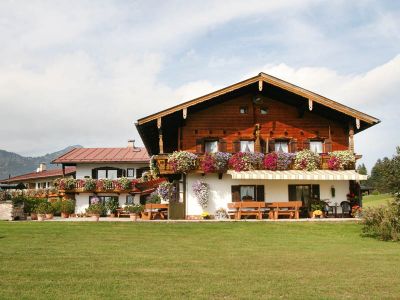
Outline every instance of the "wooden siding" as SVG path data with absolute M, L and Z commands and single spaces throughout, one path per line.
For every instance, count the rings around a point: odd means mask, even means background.
M 261 125 L 260 136 L 263 141 L 278 139 L 297 139 L 297 149 L 307 148 L 307 140 L 316 138 L 327 139 L 329 136 L 329 127 L 332 141 L 332 151 L 339 150 L 347 150 L 349 145 L 348 130 L 348 124 L 344 124 L 334 120 L 330 120 L 311 112 L 307 108 L 302 115 L 296 107 L 270 98 L 265 98 L 263 104 L 259 106 L 254 106 L 252 100 L 253 96 L 249 94 L 244 96 L 238 97 L 223 103 L 211 106 L 206 109 L 188 115 L 184 125 L 180 130 L 179 144 L 181 150 L 196 152 L 196 146 L 200 139 L 215 138 L 224 139 L 226 143 L 226 150 L 229 152 L 234 152 L 234 142 L 243 139 L 254 139 L 254 126 L 257 122 Z M 248 107 L 248 114 L 240 114 L 239 111 L 240 107 Z M 260 108 L 267 108 L 269 112 L 265 115 L 261 115 Z

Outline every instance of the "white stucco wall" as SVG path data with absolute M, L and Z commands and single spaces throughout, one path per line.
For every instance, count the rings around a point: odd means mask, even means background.
M 75 195 L 76 205 L 75 209 L 75 213 L 84 213 L 86 208 L 88 208 L 89 204 L 89 196 L 94 196 L 94 194 L 92 193 L 80 193 Z M 118 196 L 119 198 L 119 204 L 120 208 L 125 206 L 127 193 L 123 193 L 119 195 L 107 193 L 100 193 L 96 195 L 99 196 Z M 134 203 L 139 205 L 140 201 L 140 195 L 135 195 L 134 198 Z
M 96 168 L 105 167 L 113 167 L 122 169 L 133 168 L 135 169 L 135 178 L 136 176 L 136 172 L 138 168 L 148 167 L 150 165 L 147 163 L 137 163 L 133 164 L 123 163 L 125 164 L 119 163 L 121 164 L 113 163 L 102 163 L 100 164 L 77 164 L 76 169 L 76 179 L 84 179 L 86 175 L 86 177 L 92 177 L 92 169 Z
M 189 174 L 187 177 L 186 188 L 187 194 L 186 215 L 200 215 L 203 211 L 193 193 L 192 186 L 195 181 L 200 180 L 209 184 L 210 188 L 210 195 L 208 207 L 204 210 L 212 214 L 220 207 L 227 208 L 227 203 L 232 202 L 231 189 L 231 185 L 264 185 L 265 201 L 268 202 L 283 202 L 288 201 L 289 197 L 288 192 L 288 184 L 320 184 L 320 198 L 325 200 L 329 198 L 331 203 L 335 202 L 339 205 L 342 201 L 346 200 L 346 196 L 349 191 L 349 181 L 316 181 L 306 180 L 302 181 L 296 180 L 233 180 L 230 175 L 224 174 L 222 180 L 218 179 L 218 174 L 210 174 L 203 176 L 199 174 Z M 331 189 L 332 185 L 335 189 L 335 197 L 331 197 Z

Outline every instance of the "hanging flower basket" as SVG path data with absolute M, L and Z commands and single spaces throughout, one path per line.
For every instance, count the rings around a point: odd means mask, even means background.
M 228 170 L 229 160 L 232 156 L 230 153 L 221 152 L 218 152 L 214 153 L 206 153 L 201 163 L 201 168 L 204 173 L 223 173 L 227 171 Z
M 250 152 L 239 152 L 235 154 L 229 159 L 229 168 L 234 170 L 238 172 L 242 171 L 246 171 L 257 170 L 262 168 L 263 162 L 264 154 L 260 153 Z
M 312 171 L 319 169 L 319 168 L 321 164 L 321 160 L 320 156 L 316 153 L 310 150 L 306 149 L 298 152 L 296 154 L 294 165 L 295 169 L 301 170 Z
M 209 186 L 207 183 L 197 180 L 192 186 L 194 194 L 198 202 L 203 209 L 204 209 L 207 207 L 209 198 Z
M 197 169 L 198 165 L 198 159 L 197 155 L 194 154 L 186 151 L 174 151 L 168 158 L 168 162 L 169 164 L 176 173 L 183 173 L 185 174 L 193 170 Z

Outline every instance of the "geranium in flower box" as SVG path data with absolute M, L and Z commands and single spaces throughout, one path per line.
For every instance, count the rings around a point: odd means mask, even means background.
M 320 167 L 321 161 L 321 159 L 319 155 L 311 150 L 306 149 L 296 153 L 294 164 L 295 169 L 301 170 L 312 171 L 316 170 Z
M 186 151 L 174 151 L 168 158 L 168 162 L 169 164 L 176 173 L 183 173 L 185 174 L 193 170 L 197 169 L 198 165 L 198 159 L 197 155 L 194 154 Z
M 229 159 L 229 167 L 238 172 L 243 171 L 257 170 L 262 168 L 264 155 L 262 153 L 248 152 L 239 152 L 235 154 Z

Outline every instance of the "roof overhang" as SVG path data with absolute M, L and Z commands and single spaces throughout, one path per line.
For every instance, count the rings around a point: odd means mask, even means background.
M 336 171 L 326 170 L 307 171 L 299 170 L 275 171 L 264 170 L 246 171 L 237 172 L 230 170 L 226 173 L 231 175 L 233 180 L 300 180 L 337 181 L 358 180 L 367 180 L 369 176 L 360 174 L 353 170 Z

